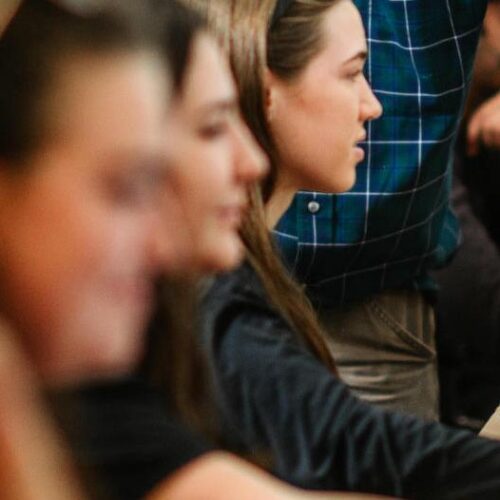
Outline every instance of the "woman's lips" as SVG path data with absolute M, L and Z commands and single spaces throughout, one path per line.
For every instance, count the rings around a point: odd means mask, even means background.
M 355 156 L 357 161 L 360 162 L 365 158 L 365 152 L 363 148 L 359 146 L 359 143 L 364 142 L 366 139 L 367 135 L 365 130 L 363 130 L 363 131 L 359 136 L 355 142 L 354 148 Z
M 232 227 L 240 227 L 245 211 L 245 204 L 233 204 L 231 205 L 226 205 L 219 208 L 218 213 L 219 219 L 225 224 Z
M 360 162 L 365 158 L 365 153 L 364 149 L 358 146 L 355 146 L 354 149 L 354 153 L 357 161 Z

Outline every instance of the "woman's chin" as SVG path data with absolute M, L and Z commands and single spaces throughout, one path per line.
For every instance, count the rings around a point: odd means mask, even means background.
M 225 245 L 220 244 L 205 260 L 205 273 L 216 273 L 227 272 L 239 266 L 242 262 L 245 256 L 244 247 L 240 240 L 235 238 L 230 238 Z

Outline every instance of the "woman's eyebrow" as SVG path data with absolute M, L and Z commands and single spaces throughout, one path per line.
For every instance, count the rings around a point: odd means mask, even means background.
M 364 61 L 366 60 L 368 55 L 367 50 L 361 50 L 345 61 L 344 62 L 343 64 L 348 64 L 358 59 L 362 60 L 360 61 Z
M 204 113 L 217 112 L 232 112 L 238 109 L 238 105 L 236 97 L 230 96 L 232 97 L 218 99 L 211 102 L 201 107 L 200 111 Z

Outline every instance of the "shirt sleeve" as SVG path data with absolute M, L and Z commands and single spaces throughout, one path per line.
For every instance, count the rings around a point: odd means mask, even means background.
M 267 306 L 255 300 L 232 300 L 204 326 L 212 331 L 208 335 L 224 417 L 230 420 L 240 432 L 240 438 L 249 449 L 268 448 L 274 456 L 276 472 L 282 478 L 303 487 L 317 489 L 355 490 L 411 498 L 439 499 L 500 498 L 500 444 L 476 437 L 468 432 L 449 429 L 439 424 L 425 422 L 410 416 L 386 412 L 362 402 L 341 382 L 297 342 L 287 325 Z

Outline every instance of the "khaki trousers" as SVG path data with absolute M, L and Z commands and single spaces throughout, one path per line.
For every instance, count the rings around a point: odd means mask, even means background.
M 435 323 L 434 310 L 421 293 L 412 291 L 392 291 L 382 293 L 359 303 L 319 311 L 319 315 L 327 334 L 327 341 L 337 364 L 341 378 L 360 398 L 387 409 L 402 411 L 432 420 L 439 419 L 439 389 L 437 373 L 437 361 L 435 345 Z

